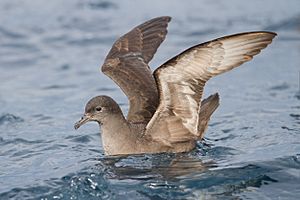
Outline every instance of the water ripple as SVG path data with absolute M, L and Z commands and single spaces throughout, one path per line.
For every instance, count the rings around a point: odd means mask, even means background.
M 87 46 L 103 44 L 110 44 L 112 40 L 112 38 L 110 37 L 98 37 L 94 36 L 92 37 L 86 37 L 74 38 L 70 38 L 67 40 L 67 44 L 70 45 L 74 45 L 82 47 L 83 46 Z
M 290 114 L 291 117 L 298 121 L 300 120 L 300 114 L 292 114 L 294 113 Z
M 89 2 L 88 5 L 91 9 L 95 9 L 99 10 L 98 9 L 104 10 L 111 9 L 115 9 L 119 7 L 115 4 L 111 2 L 107 1 L 92 1 L 94 2 Z
M 7 124 L 13 124 L 17 123 L 24 122 L 24 119 L 22 118 L 9 113 L 5 113 L 7 114 L 2 114 L 0 117 L 0 125 Z
M 2 145 L 15 144 L 32 144 L 47 143 L 51 142 L 52 141 L 36 140 L 28 140 L 21 138 L 13 138 L 15 139 L 2 140 Z
M 22 39 L 26 37 L 26 36 L 18 32 L 13 31 L 6 29 L 5 28 L 0 26 L 0 34 L 1 34 L 6 37 L 13 39 Z
M 50 116 L 46 116 L 42 114 L 36 114 L 31 116 L 34 118 L 38 120 L 36 121 L 47 121 L 52 119 L 54 118 Z
M 58 70 L 61 71 L 66 71 L 70 69 L 72 67 L 68 64 L 64 64 L 60 66 Z
M 1 46 L 6 49 L 6 51 L 10 49 L 18 50 L 18 51 L 22 50 L 27 52 L 25 53 L 28 53 L 28 51 L 33 52 L 37 52 L 41 50 L 34 45 L 30 43 L 26 43 L 22 42 L 24 43 L 17 42 L 19 43 L 11 42 L 9 43 L 2 43 Z
M 95 199 L 99 198 L 103 199 L 126 198 L 131 197 L 135 199 L 185 199 L 190 198 L 197 199 L 205 197 L 224 199 L 237 199 L 247 191 L 252 188 L 260 188 L 264 185 L 271 185 L 274 183 L 280 183 L 280 177 L 274 178 L 274 174 L 283 169 L 292 165 L 299 168 L 299 160 L 295 156 L 276 160 L 271 163 L 266 162 L 264 163 L 250 164 L 239 167 L 219 168 L 203 171 L 203 162 L 200 172 L 197 165 L 189 171 L 188 168 L 197 160 L 189 159 L 185 156 L 165 155 L 160 156 L 174 162 L 161 162 L 155 164 L 149 160 L 158 161 L 160 157 L 148 155 L 139 156 L 135 160 L 133 155 L 126 158 L 121 158 L 113 157 L 100 159 L 96 165 L 83 169 L 76 173 L 71 173 L 59 179 L 52 179 L 45 182 L 46 186 L 35 186 L 24 188 L 16 188 L 4 193 L 0 194 L 0 198 L 28 199 L 33 196 L 39 199 Z M 137 165 L 133 169 L 127 166 L 117 166 L 114 164 L 122 162 L 124 163 L 129 162 L 144 164 L 144 168 Z M 169 175 L 174 172 L 178 175 L 176 179 Z M 159 174 L 164 176 L 155 176 L 155 174 Z M 175 163 L 174 159 L 181 164 Z M 280 176 L 286 176 L 285 173 Z M 168 173 L 167 177 L 164 173 Z
M 300 99 L 300 89 L 295 95 L 295 96 L 299 101 Z
M 89 143 L 92 139 L 92 137 L 88 135 L 77 135 L 73 136 L 68 136 L 64 139 L 67 139 L 73 142 L 80 143 Z
M 42 88 L 44 90 L 48 90 L 61 89 L 76 88 L 76 85 L 72 84 L 66 85 L 62 85 L 52 84 L 54 85 L 50 85 Z
M 270 90 L 276 90 L 280 91 L 285 90 L 290 88 L 290 85 L 286 83 L 282 83 L 282 84 L 271 87 Z

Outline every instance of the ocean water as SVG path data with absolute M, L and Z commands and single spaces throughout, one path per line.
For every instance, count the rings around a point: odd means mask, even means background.
M 59 0 L 45 1 L 0 0 L 0 199 L 138 199 L 288 199 L 300 199 L 300 193 L 300 1 L 296 0 L 283 1 L 265 0 L 241 1 L 237 0 L 223 1 L 219 0 L 183 1 L 178 0 L 152 1 Z M 72 126 L 80 118 L 87 100 L 96 95 L 105 94 L 113 97 L 121 106 L 125 114 L 128 109 L 127 98 L 111 80 L 98 71 L 114 40 L 144 21 L 161 15 L 168 15 L 173 17 L 169 27 L 169 34 L 150 64 L 153 70 L 171 57 L 191 46 L 218 37 L 239 32 L 261 30 L 276 31 L 278 35 L 272 44 L 250 62 L 235 70 L 210 80 L 205 89 L 205 96 L 219 91 L 222 104 L 213 115 L 204 141 L 199 142 L 197 149 L 189 153 L 148 155 L 117 157 L 104 156 L 98 125 L 90 123 L 75 131 Z

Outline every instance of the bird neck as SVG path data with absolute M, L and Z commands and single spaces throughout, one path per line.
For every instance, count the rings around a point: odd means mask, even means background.
M 135 146 L 134 143 L 135 143 L 137 138 L 135 136 L 131 131 L 130 126 L 126 119 L 125 118 L 122 113 L 117 113 L 119 114 L 113 114 L 105 118 L 105 119 L 102 123 L 101 127 L 102 133 L 102 141 L 104 149 L 106 154 L 111 155 L 121 154 L 130 150 Z

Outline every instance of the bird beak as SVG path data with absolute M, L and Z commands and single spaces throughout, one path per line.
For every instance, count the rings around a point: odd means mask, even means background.
M 84 116 L 77 122 L 76 122 L 74 126 L 75 130 L 76 130 L 81 126 L 91 120 L 91 116 L 86 114 L 84 114 Z

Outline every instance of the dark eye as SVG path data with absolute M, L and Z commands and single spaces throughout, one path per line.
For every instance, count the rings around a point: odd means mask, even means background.
M 99 106 L 95 108 L 96 111 L 100 112 L 102 109 L 103 108 Z

